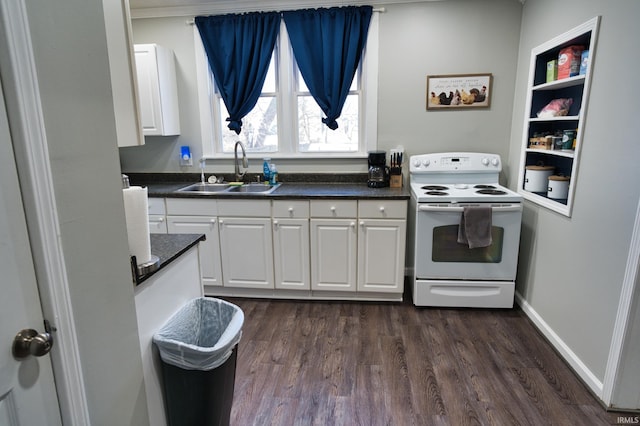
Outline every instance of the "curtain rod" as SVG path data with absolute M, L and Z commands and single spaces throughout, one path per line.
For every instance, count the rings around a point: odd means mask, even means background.
M 386 9 L 383 7 L 379 8 L 374 8 L 373 7 L 372 12 L 378 13 L 382 13 L 386 12 Z M 190 19 L 186 21 L 187 26 L 188 25 L 194 25 L 195 23 L 194 19 Z

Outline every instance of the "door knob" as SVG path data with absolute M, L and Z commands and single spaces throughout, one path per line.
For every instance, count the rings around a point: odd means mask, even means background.
M 17 359 L 22 359 L 32 355 L 38 357 L 48 354 L 53 345 L 53 336 L 49 333 L 39 333 L 33 329 L 23 329 L 15 336 L 12 348 L 13 355 Z

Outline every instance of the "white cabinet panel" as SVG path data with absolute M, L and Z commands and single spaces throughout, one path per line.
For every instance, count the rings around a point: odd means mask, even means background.
M 275 289 L 289 289 L 310 290 L 309 225 L 309 219 L 304 219 L 275 218 L 273 222 L 275 285 Z
M 111 79 L 113 103 L 115 116 L 117 145 L 121 147 L 144 145 L 144 139 L 140 121 L 139 100 L 135 75 L 135 62 L 131 37 L 131 26 L 129 2 L 124 0 L 103 1 L 105 24 Z
M 272 214 L 274 218 L 308 218 L 310 210 L 309 201 L 303 200 L 274 200 L 272 207 Z
M 311 200 L 311 217 L 320 218 L 351 218 L 357 216 L 357 200 L 339 200 L 332 199 L 328 200 Z
M 404 288 L 404 267 L 406 232 L 406 220 L 389 220 L 367 219 L 360 221 L 358 236 L 358 291 L 385 292 L 401 293 Z
M 166 211 L 168 215 L 180 215 L 203 216 L 217 216 L 218 214 L 217 200 L 208 198 L 195 199 L 166 198 Z
M 357 254 L 357 233 L 356 224 L 355 219 L 311 219 L 311 258 L 312 290 L 356 291 Z
M 159 215 L 151 214 L 148 216 L 149 220 L 149 232 L 157 234 L 165 234 L 168 232 L 166 219 L 164 215 Z
M 135 52 L 137 82 L 140 106 L 141 125 L 145 136 L 149 135 L 164 136 L 180 134 L 179 110 L 177 92 L 177 84 L 175 76 L 175 66 L 174 55 L 172 51 L 156 44 L 137 44 L 134 46 Z
M 220 245 L 225 287 L 236 287 L 274 289 L 273 245 L 271 227 L 271 218 L 247 217 L 220 217 Z
M 407 201 L 373 200 L 362 200 L 358 202 L 358 216 L 361 218 L 384 219 L 406 219 L 407 215 Z
M 222 285 L 222 272 L 220 260 L 220 253 L 218 223 L 216 217 L 194 216 L 167 216 L 167 228 L 169 233 L 182 234 L 205 234 L 206 239 L 200 243 L 200 268 L 202 277 L 202 281 L 205 286 L 218 286 Z
M 165 198 L 153 197 L 148 197 L 148 213 L 151 215 L 165 215 L 166 213 L 165 202 Z

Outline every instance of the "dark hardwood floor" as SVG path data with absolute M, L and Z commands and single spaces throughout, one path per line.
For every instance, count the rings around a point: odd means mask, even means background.
M 245 316 L 242 339 L 238 347 L 235 389 L 231 425 L 499 425 L 615 425 L 620 413 L 607 413 L 518 308 L 508 310 L 416 308 L 409 302 L 397 303 L 291 301 L 227 298 L 241 308 Z

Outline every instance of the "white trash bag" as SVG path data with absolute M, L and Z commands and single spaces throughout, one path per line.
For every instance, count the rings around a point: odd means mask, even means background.
M 167 322 L 153 337 L 153 341 L 159 349 L 161 359 L 166 363 L 183 369 L 208 371 L 220 366 L 228 359 L 241 337 L 244 318 L 243 312 L 238 306 L 220 299 L 205 297 L 200 297 L 190 301 L 171 317 Z

